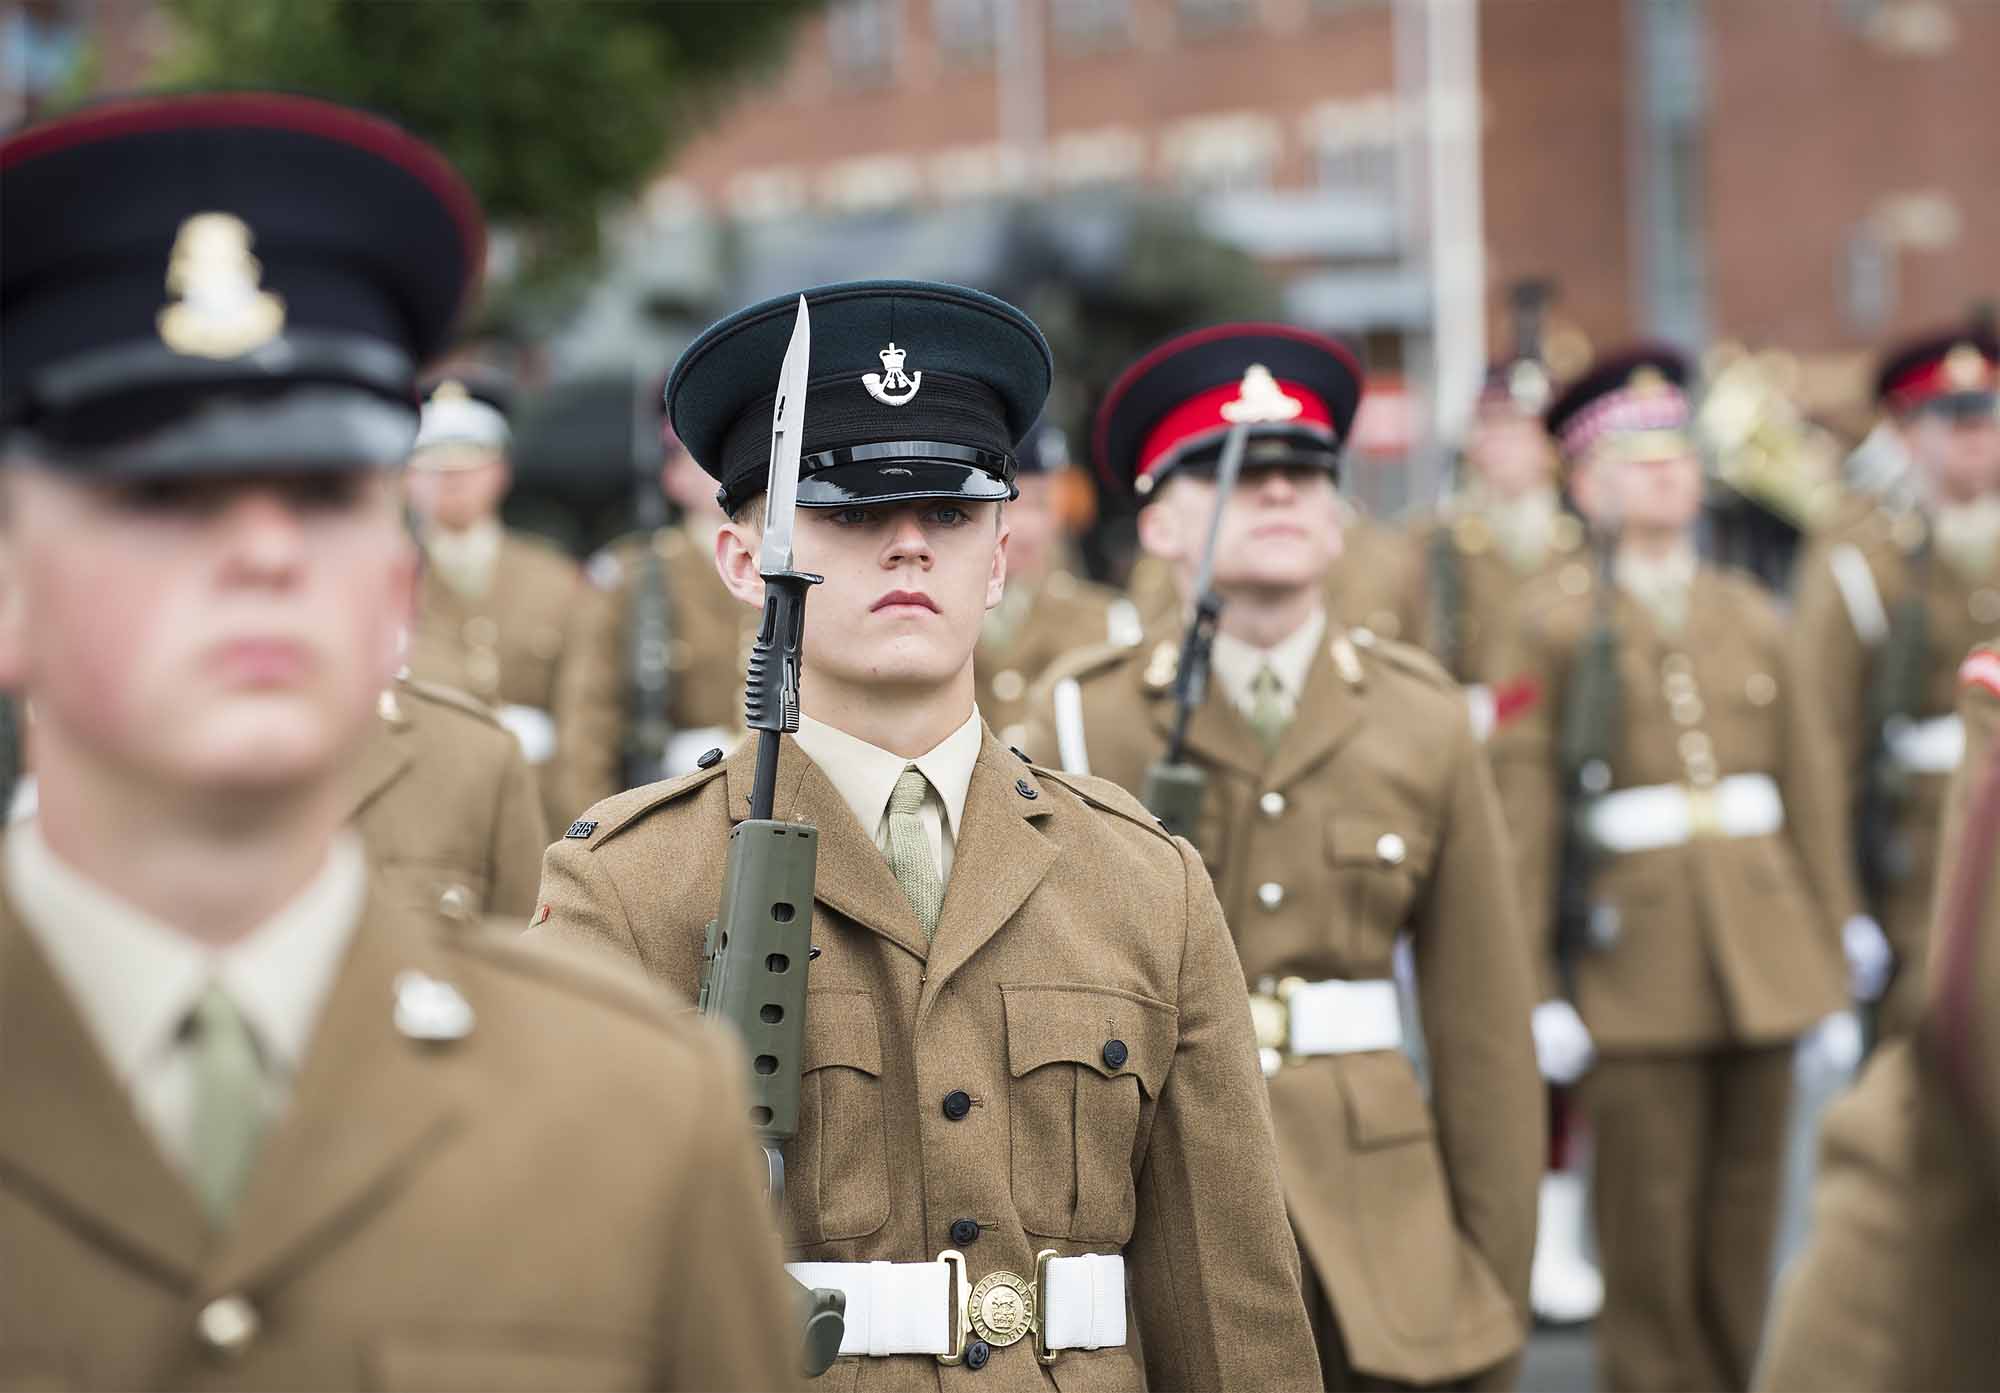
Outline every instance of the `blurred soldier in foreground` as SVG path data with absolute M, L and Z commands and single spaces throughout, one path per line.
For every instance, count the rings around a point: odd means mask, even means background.
M 426 396 L 406 482 L 409 501 L 417 519 L 426 557 L 407 662 L 413 676 L 468 692 L 493 706 L 536 770 L 550 826 L 564 826 L 573 812 L 558 737 L 557 697 L 595 607 L 576 564 L 552 544 L 503 526 L 498 512 L 510 488 L 508 391 L 496 377 L 470 371 L 435 382 Z
M 1913 1027 L 1922 1003 L 1942 795 L 1964 749 L 1963 727 L 1953 711 L 1956 662 L 1975 641 L 2000 627 L 2000 352 L 1991 336 L 1961 333 L 1930 337 L 1891 353 L 1878 373 L 1877 394 L 1911 461 L 1911 482 L 1923 501 L 1912 507 L 1872 506 L 1822 538 L 1802 562 L 1793 632 L 1806 677 L 1826 712 L 1851 784 L 1850 854 L 1895 958 L 1879 1021 L 1881 1034 L 1901 1034 Z M 1875 955 L 1871 988 L 1878 994 L 1891 971 L 1889 951 L 1857 942 Z
M 1140 360 L 1113 388 L 1099 414 L 1096 451 L 1107 480 L 1142 492 L 1141 543 L 1171 565 L 1192 610 L 1210 521 L 1222 509 L 1211 574 L 1222 605 L 1212 653 L 1216 683 L 1183 718 L 1179 623 L 1163 625 L 1140 650 L 1104 647 L 1058 665 L 1038 699 L 1030 749 L 1060 749 L 1066 766 L 1139 790 L 1164 752 L 1207 777 L 1195 839 L 1213 874 L 1252 988 L 1287 1200 L 1306 1263 L 1306 1287 L 1327 1388 L 1511 1383 L 1525 1333 L 1537 1186 L 1544 1153 L 1543 1104 L 1528 1031 L 1531 985 L 1493 788 L 1457 686 L 1421 651 L 1341 627 L 1327 612 L 1325 575 L 1340 551 L 1339 456 L 1361 389 L 1359 366 L 1339 344 L 1279 325 L 1232 325 L 1187 334 Z M 1390 961 L 1400 935 L 1411 936 L 1434 1092 L 1428 1103 L 1411 1064 Z M 1218 462 L 1229 434 L 1242 427 L 1242 472 L 1233 497 L 1219 497 Z M 1185 718 L 1185 754 L 1171 748 Z
M 1949 800 L 1936 932 L 1937 963 L 1919 1033 L 1885 1045 L 1854 1090 L 1825 1117 L 1812 1238 L 1781 1289 L 1757 1383 L 1770 1390 L 1981 1390 L 2000 1382 L 2000 1339 L 1994 1328 L 1994 1291 L 2000 1287 L 2000 872 L 2000 646 L 1977 649 L 1961 668 L 1958 710 L 1967 730 L 1967 751 Z
M 1516 670 L 1541 699 L 1497 732 L 1491 746 L 1520 860 L 1524 912 L 1539 933 L 1543 999 L 1534 1024 L 1546 1072 L 1576 1078 L 1597 1139 L 1592 1198 L 1606 1285 L 1599 1362 L 1611 1389 L 1740 1389 L 1747 1385 L 1763 1317 L 1797 1037 L 1844 1003 L 1839 931 L 1856 898 L 1840 849 L 1835 762 L 1812 695 L 1795 677 L 1778 615 L 1754 583 L 1697 562 L 1693 537 L 1703 473 L 1688 436 L 1687 364 L 1670 350 L 1638 350 L 1611 359 L 1564 392 L 1547 418 L 1571 469 L 1571 490 L 1603 546 L 1599 574 L 1578 562 L 1525 594 Z
M 973 651 L 981 617 L 1004 590 L 1015 446 L 1042 408 L 1052 369 L 1043 336 L 1018 310 L 973 290 L 919 282 L 865 282 L 809 290 L 811 349 L 796 508 L 770 515 L 778 534 L 795 522 L 796 569 L 825 575 L 805 607 L 803 718 L 782 745 L 772 815 L 818 829 L 817 879 L 798 1133 L 785 1150 L 787 1217 L 802 1282 L 846 1291 L 843 1386 L 937 1387 L 979 1370 L 995 1388 L 1311 1388 L 1318 1382 L 1239 967 L 1201 861 L 1115 786 L 1031 767 L 999 744 L 974 711 Z M 677 781 L 628 792 L 595 807 L 547 853 L 537 935 L 612 946 L 685 992 L 694 990 L 706 925 L 719 905 L 726 839 L 752 806 L 755 744 Z M 777 370 L 799 310 L 796 295 L 749 308 L 711 328 L 684 353 L 667 388 L 673 428 L 720 483 L 733 520 L 717 551 L 723 578 L 746 605 L 762 604 L 761 561 Z
M 1110 643 L 1128 646 L 1139 642 L 1141 630 L 1138 607 L 1118 593 L 1079 578 L 1070 565 L 1058 494 L 1072 465 L 1062 431 L 1039 423 L 1017 450 L 1016 498 L 1004 508 L 1009 535 L 1006 586 L 1000 603 L 986 612 L 975 657 L 976 697 L 981 716 L 1007 746 L 1023 745 L 1030 687 L 1054 661 L 1075 650 Z
M 484 704 L 451 689 L 401 676 L 378 697 L 378 720 L 364 752 L 351 769 L 355 793 L 354 823 L 388 898 L 414 909 L 503 918 L 521 925 L 533 909 L 540 857 L 550 838 L 538 789 L 516 741 Z
M 302 98 L 242 93 L 100 105 L 0 144 L 0 418 L 5 462 L 0 530 L 0 681 L 34 702 L 40 811 L 5 836 L 0 984 L 0 1379 L 27 1388 L 487 1386 L 510 1380 L 565 1387 L 773 1388 L 789 1374 L 758 1315 L 781 1298 L 725 1051 L 626 974 L 563 960 L 396 903 L 343 825 L 415 581 L 394 478 L 414 430 L 412 366 L 440 347 L 480 267 L 484 235 L 468 190 L 434 152 L 380 119 Z
M 622 538 L 593 557 L 585 572 L 602 596 L 579 637 L 576 659 L 566 670 L 559 738 L 572 784 L 570 803 L 577 811 L 616 792 L 693 770 L 696 757 L 713 746 L 732 747 L 743 731 L 743 662 L 759 616 L 731 597 L 715 570 L 715 538 L 727 518 L 717 505 L 714 484 L 668 427 L 662 427 L 660 487 L 679 515 L 676 524 Z

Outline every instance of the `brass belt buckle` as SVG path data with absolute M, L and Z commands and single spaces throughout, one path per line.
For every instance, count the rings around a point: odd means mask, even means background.
M 962 1363 L 967 1342 L 966 1333 L 966 1296 L 967 1278 L 965 1260 L 962 1254 L 955 1250 L 943 1250 L 938 1257 L 951 1269 L 951 1282 L 948 1288 L 948 1326 L 950 1337 L 950 1347 L 947 1353 L 936 1357 L 941 1365 L 958 1365 Z
M 1299 977 L 1288 977 L 1274 984 L 1269 978 L 1260 980 L 1257 991 L 1250 995 L 1250 1005 L 1261 1070 L 1267 1078 L 1277 1073 L 1290 1052 L 1291 1023 L 1289 1001 L 1294 992 L 1305 983 Z
M 1043 1249 L 1037 1253 L 1034 1297 L 1036 1318 L 1035 1329 L 1035 1350 L 1038 1361 L 1044 1365 L 1051 1365 L 1057 1362 L 1059 1351 L 1050 1350 L 1047 1345 L 1048 1305 L 1047 1276 L 1050 1261 L 1059 1255 L 1055 1249 Z
M 970 1336 L 974 1336 L 995 1348 L 1006 1348 L 1033 1334 L 1037 1358 L 1043 1364 L 1054 1364 L 1060 1352 L 1048 1349 L 1045 1339 L 1048 1263 L 1060 1253 L 1046 1248 L 1037 1254 L 1034 1283 L 1006 1270 L 991 1272 L 967 1290 L 965 1258 L 956 1250 L 945 1250 L 939 1257 L 952 1268 L 955 1294 L 952 1303 L 952 1349 L 937 1359 L 940 1364 L 961 1365 Z
M 1690 833 L 1693 839 L 1705 839 L 1720 835 L 1722 831 L 1718 795 L 1715 788 L 1704 786 L 1689 786 L 1684 790 L 1688 801 Z

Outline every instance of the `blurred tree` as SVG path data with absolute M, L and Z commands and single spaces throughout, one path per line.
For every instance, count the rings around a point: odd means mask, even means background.
M 587 262 L 596 250 L 600 214 L 607 201 L 635 192 L 673 149 L 714 113 L 728 88 L 759 71 L 773 72 L 792 24 L 825 0 L 672 0 L 608 3 L 594 0 L 169 0 L 187 42 L 165 76 L 173 82 L 272 87 L 314 93 L 384 112 L 440 146 L 470 181 L 490 218 L 520 236 L 522 279 L 545 280 Z

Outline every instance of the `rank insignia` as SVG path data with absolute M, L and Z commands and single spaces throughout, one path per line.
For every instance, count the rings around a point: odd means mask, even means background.
M 177 354 L 221 360 L 236 358 L 273 340 L 285 326 L 285 306 L 281 298 L 260 288 L 262 266 L 250 252 L 252 233 L 242 220 L 228 213 L 206 212 L 183 221 L 171 251 L 166 285 L 178 299 L 160 310 L 156 321 L 161 340 Z
M 593 834 L 599 824 L 594 820 L 579 819 L 573 822 L 565 833 L 565 839 L 587 839 Z
M 861 379 L 869 395 L 881 403 L 894 407 L 906 405 L 914 398 L 921 386 L 922 371 L 911 374 L 903 371 L 908 352 L 891 343 L 878 354 L 884 369 L 884 373 L 865 373 Z

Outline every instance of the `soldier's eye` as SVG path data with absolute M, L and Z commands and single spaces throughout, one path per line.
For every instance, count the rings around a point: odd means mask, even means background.
M 874 510 L 861 507 L 851 507 L 834 510 L 833 517 L 836 523 L 845 526 L 862 526 L 874 521 Z
M 968 520 L 969 515 L 965 509 L 954 505 L 945 505 L 932 510 L 930 517 L 938 523 L 947 527 L 958 525 Z

